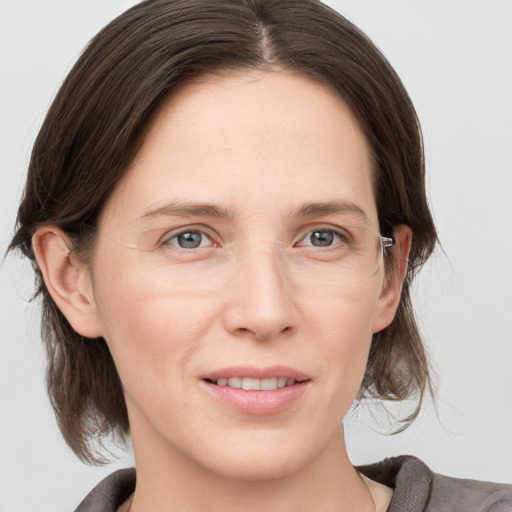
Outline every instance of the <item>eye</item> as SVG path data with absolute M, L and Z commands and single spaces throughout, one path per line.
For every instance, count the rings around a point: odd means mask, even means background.
M 331 229 L 314 229 L 316 230 L 307 233 L 307 234 L 297 245 L 301 246 L 326 247 L 330 247 L 337 244 L 343 242 L 344 238 L 341 234 Z
M 211 246 L 212 242 L 211 238 L 203 232 L 196 230 L 187 230 L 174 234 L 163 241 L 163 244 L 174 246 L 181 249 L 196 249 Z

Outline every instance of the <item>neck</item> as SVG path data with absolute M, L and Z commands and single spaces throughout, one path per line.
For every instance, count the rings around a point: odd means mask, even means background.
M 143 512 L 149 510 L 192 512 L 223 512 L 231 510 L 242 510 L 246 512 L 259 512 L 263 510 L 279 510 L 283 512 L 311 511 L 336 512 L 375 512 L 375 505 L 368 487 L 350 463 L 346 450 L 343 430 L 341 426 L 326 447 L 309 463 L 295 471 L 265 479 L 261 478 L 246 480 L 217 473 L 192 461 L 178 450 L 156 436 L 142 436 L 132 424 L 132 435 L 137 471 L 137 484 L 130 512 Z

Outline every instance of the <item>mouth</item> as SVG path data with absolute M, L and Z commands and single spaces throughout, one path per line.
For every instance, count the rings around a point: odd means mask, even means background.
M 295 385 L 298 382 L 304 382 L 302 381 L 296 381 L 295 379 L 286 377 L 276 377 L 261 379 L 249 377 L 243 377 L 236 376 L 232 377 L 224 377 L 213 380 L 209 379 L 204 379 L 205 381 L 218 386 L 225 386 L 238 389 L 260 391 L 270 391 Z
M 244 414 L 255 415 L 261 415 L 277 413 L 287 409 L 300 400 L 312 382 L 311 378 L 307 375 L 291 368 L 280 366 L 262 369 L 248 367 L 231 367 L 204 375 L 200 379 L 201 387 L 217 401 Z

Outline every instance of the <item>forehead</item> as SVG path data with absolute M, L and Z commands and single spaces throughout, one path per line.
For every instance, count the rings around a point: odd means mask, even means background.
M 154 209 L 178 202 L 198 202 L 221 205 L 235 212 L 264 215 L 267 210 L 274 212 L 295 210 L 298 203 L 344 201 L 355 203 L 372 219 L 376 219 L 370 152 L 367 143 L 350 110 L 338 94 L 327 87 L 284 72 L 254 72 L 228 76 L 210 76 L 183 86 L 163 101 L 155 113 L 138 154 L 107 205 L 107 216 L 117 212 L 134 219 L 143 216 Z

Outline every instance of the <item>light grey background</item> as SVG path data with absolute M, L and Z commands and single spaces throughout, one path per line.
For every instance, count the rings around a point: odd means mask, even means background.
M 508 0 L 332 0 L 328 2 L 362 28 L 384 52 L 403 79 L 415 103 L 425 131 L 429 193 L 443 246 L 422 274 L 415 292 L 418 317 L 438 374 L 437 417 L 432 404 L 427 403 L 419 420 L 407 431 L 394 437 L 380 434 L 390 430 L 382 410 L 364 407 L 345 421 L 350 453 L 354 463 L 365 463 L 395 454 L 412 453 L 422 457 L 434 470 L 455 476 L 512 482 L 512 201 L 512 2 Z M 94 484 L 116 467 L 132 464 L 129 455 L 112 466 L 91 469 L 78 461 L 60 438 L 44 389 L 44 355 L 40 344 L 38 306 L 27 302 L 33 290 L 30 267 L 12 254 L 0 267 L 0 512 L 73 510 Z M 52 97 L 83 46 L 104 24 L 135 2 L 126 0 L 0 0 L 0 249 L 3 253 L 11 236 L 31 146 Z

